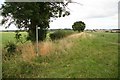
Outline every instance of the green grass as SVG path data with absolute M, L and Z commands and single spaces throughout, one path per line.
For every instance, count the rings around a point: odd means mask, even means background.
M 118 34 L 116 33 L 91 33 L 93 36 L 94 37 L 86 36 L 86 38 L 80 38 L 82 37 L 69 40 L 75 44 L 69 49 L 64 49 L 64 46 L 62 51 L 56 51 L 51 54 L 47 56 L 41 56 L 37 57 L 31 61 L 29 62 L 27 62 L 23 61 L 19 54 L 12 57 L 9 60 L 7 59 L 3 61 L 3 77 L 5 78 L 9 77 L 26 78 L 114 78 L 118 77 L 118 46 L 120 46 L 120 44 L 118 44 Z
M 0 32 L 0 37 L 3 39 L 0 39 L 0 42 L 2 42 L 2 46 L 4 46 L 8 43 L 6 42 L 15 42 L 16 41 L 15 36 L 16 33 L 14 32 Z M 22 35 L 22 37 L 27 36 L 27 33 L 25 32 L 20 32 Z

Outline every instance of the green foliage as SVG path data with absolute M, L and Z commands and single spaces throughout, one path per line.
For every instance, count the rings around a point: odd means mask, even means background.
M 29 36 L 24 35 L 24 36 L 18 31 L 17 30 L 15 35 L 16 43 L 22 43 L 22 44 L 28 41 L 27 37 Z
M 17 31 L 16 30 L 15 38 L 17 43 L 20 42 L 22 42 L 21 37 L 22 35 Z
M 55 40 L 63 38 L 73 33 L 72 31 L 59 30 L 57 31 L 56 31 L 50 34 L 50 38 L 53 40 Z
M 24 38 L 22 35 L 19 31 L 14 32 L 17 33 L 15 35 L 16 43 L 22 43 L 22 44 L 26 42 L 27 41 L 29 40 L 27 38 L 24 34 Z
M 38 37 L 39 35 L 38 40 L 40 40 L 42 41 L 46 39 L 47 29 L 46 30 L 40 29 L 38 29 Z M 29 36 L 28 34 L 27 40 L 37 41 L 36 40 L 36 32 L 33 28 L 33 30 L 29 31 Z
M 86 27 L 84 22 L 80 21 L 76 22 L 72 25 L 72 27 L 74 31 L 78 31 L 81 32 L 82 31 L 83 32 L 85 28 Z
M 22 3 L 18 2 L 14 3 L 15 2 L 6 2 L 2 5 L 1 9 L 2 13 L 0 14 L 4 17 L 3 18 L 1 22 L 1 24 L 5 24 L 6 26 L 6 28 L 10 26 L 13 22 L 18 28 L 24 28 L 28 29 L 29 37 L 30 40 L 35 41 L 36 35 L 35 37 L 36 26 L 38 26 L 42 29 L 40 30 L 39 31 L 40 35 L 38 36 L 39 38 L 37 39 L 41 40 L 45 39 L 46 30 L 49 28 L 49 24 L 51 20 L 51 16 L 52 18 L 56 18 L 61 17 L 68 16 L 70 13 L 65 9 L 67 5 L 64 4 L 66 3 L 60 2 L 53 2 L 55 3 L 47 2 L 36 2 L 32 3 L 20 2 Z M 7 23 L 8 21 L 9 23 L 9 24 Z M 46 29 L 45 31 L 43 30 Z M 12 22 L 9 22 L 10 21 Z
M 4 48 L 6 49 L 9 54 L 11 54 L 15 52 L 16 51 L 16 47 L 17 47 L 15 43 L 13 42 L 8 42 Z

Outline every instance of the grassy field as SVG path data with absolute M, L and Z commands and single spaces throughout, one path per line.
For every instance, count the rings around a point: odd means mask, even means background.
M 19 46 L 18 49 L 20 48 L 22 53 L 21 54 L 17 54 L 8 58 L 3 58 L 3 66 L 2 64 L 3 72 L 3 78 L 49 78 L 114 78 L 118 77 L 118 46 L 120 46 L 120 43 L 118 43 L 118 34 L 116 33 L 96 33 L 98 32 L 92 33 L 87 33 L 83 32 L 85 33 L 74 34 L 66 38 L 59 40 L 52 42 L 54 41 L 44 41 L 40 43 L 39 42 L 40 55 L 42 56 L 35 56 L 34 47 L 34 45 L 29 43 L 30 44 L 24 44 L 23 46 Z M 3 45 L 6 41 L 10 40 L 14 41 L 13 34 L 14 33 L 8 34 L 10 33 L 6 33 L 4 34 L 3 35 L 3 40 L 2 38 Z M 3 55 L 5 51 L 3 49 Z
M 0 37 L 1 35 L 2 39 L 0 39 L 0 43 L 1 41 L 3 46 L 7 44 L 8 41 L 13 42 L 15 42 L 16 38 L 15 40 L 15 34 L 17 33 L 13 32 L 0 32 Z M 25 32 L 19 32 L 22 33 L 22 37 L 26 36 L 28 34 Z

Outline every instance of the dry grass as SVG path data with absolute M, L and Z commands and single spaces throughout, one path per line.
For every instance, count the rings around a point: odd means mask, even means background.
M 63 38 L 65 39 L 59 40 L 58 45 L 60 47 L 63 49 L 63 48 L 66 49 L 70 49 L 71 48 L 73 44 L 72 39 L 67 38 Z
M 41 42 L 39 44 L 39 55 L 44 56 L 54 53 L 61 52 L 69 49 L 74 45 L 73 41 L 75 41 L 73 40 L 79 37 L 86 38 L 88 37 L 86 36 L 90 36 L 90 37 L 93 35 L 86 33 L 83 32 L 81 33 L 74 34 L 60 40 L 54 41 L 56 42 L 52 41 L 47 41 L 49 40 Z M 26 61 L 33 59 L 36 55 L 36 51 L 35 53 L 36 47 L 36 45 L 31 44 L 33 43 L 27 43 L 29 44 L 24 44 L 21 48 L 22 56 L 23 60 L 28 60 Z
M 39 54 L 43 56 L 43 55 L 47 55 L 49 53 L 54 49 L 54 45 L 53 42 L 49 41 L 47 41 L 39 43 Z
M 36 54 L 35 51 L 34 45 L 30 43 L 28 44 L 24 44 L 21 48 L 22 56 L 23 60 L 28 61 L 34 58 Z
M 68 36 L 69 40 L 70 39 L 82 38 L 93 37 L 95 37 L 93 35 L 88 33 L 82 32 L 80 33 L 78 33 Z
M 78 33 L 68 36 L 68 38 L 76 38 L 80 37 L 83 33 L 82 31 L 82 33 Z
M 47 41 L 39 43 L 39 48 L 40 52 L 39 50 L 40 54 L 40 55 L 44 56 L 50 54 L 57 52 L 58 52 L 62 51 L 66 49 L 70 49 L 71 48 L 73 44 L 72 45 L 72 41 L 68 40 L 66 39 L 68 38 L 64 38 L 64 39 L 59 40 L 56 42 L 51 41 Z
M 63 51 L 67 49 L 70 49 L 71 48 L 73 44 L 72 41 L 65 39 L 61 39 L 63 40 L 58 40 L 57 43 L 51 41 L 47 41 L 41 42 L 39 44 L 39 55 L 44 56 L 57 52 Z M 19 50 L 21 50 L 23 60 L 25 61 L 29 61 L 34 58 L 35 58 L 36 54 L 35 49 L 36 51 L 35 47 L 36 49 L 36 46 L 32 44 L 28 43 L 29 44 L 24 44 L 23 46 L 19 47 Z

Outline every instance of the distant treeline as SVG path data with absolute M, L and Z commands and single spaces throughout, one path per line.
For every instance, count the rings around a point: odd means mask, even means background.
M 26 30 L 0 30 L 0 32 L 14 32 L 18 31 L 22 32 L 26 32 Z
M 116 33 L 120 33 L 120 29 L 91 29 L 93 30 L 89 29 L 84 30 L 86 31 L 95 32 L 107 32 Z
M 102 31 L 105 32 L 103 31 L 108 32 L 120 32 L 120 29 L 87 29 L 84 31 L 90 31 L 97 32 Z M 22 32 L 26 32 L 26 30 L 0 30 L 0 32 L 14 32 L 18 31 Z M 69 28 L 64 28 L 66 29 L 48 29 L 48 31 L 52 31 L 61 30 L 73 30 Z
M 14 32 L 18 31 L 22 32 L 26 32 L 26 30 L 0 30 L 0 32 Z M 48 29 L 48 31 L 52 31 L 61 30 L 71 30 L 73 29 L 66 28 L 64 29 Z
M 53 31 L 60 30 L 74 30 L 72 29 L 66 28 L 64 29 L 49 29 L 49 31 Z

